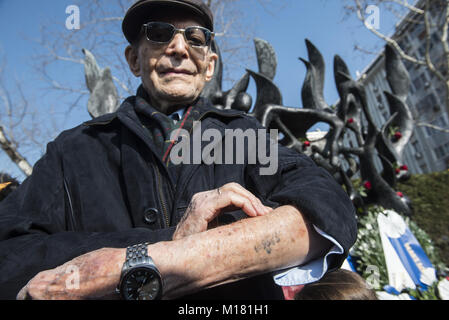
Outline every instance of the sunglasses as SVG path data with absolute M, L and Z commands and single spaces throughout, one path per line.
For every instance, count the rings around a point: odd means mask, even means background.
M 197 26 L 188 27 L 184 29 L 178 29 L 171 24 L 163 22 L 150 22 L 143 25 L 147 40 L 162 44 L 166 44 L 170 42 L 174 37 L 176 33 L 182 33 L 186 41 L 190 46 L 195 47 L 205 47 L 209 46 L 213 38 L 214 33 L 207 29 L 203 27 Z

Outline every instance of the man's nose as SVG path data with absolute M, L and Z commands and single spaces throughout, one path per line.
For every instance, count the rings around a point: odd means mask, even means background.
M 167 53 L 170 55 L 175 55 L 180 57 L 184 57 L 188 56 L 188 44 L 185 40 L 184 35 L 180 33 L 177 33 L 173 38 L 169 44 L 167 48 Z

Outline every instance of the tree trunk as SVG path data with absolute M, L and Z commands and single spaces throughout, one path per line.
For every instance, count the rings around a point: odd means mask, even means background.
M 26 176 L 30 176 L 32 173 L 32 167 L 25 158 L 21 155 L 13 144 L 8 139 L 4 130 L 2 126 L 0 126 L 0 146 L 6 153 L 9 157 L 19 168 Z

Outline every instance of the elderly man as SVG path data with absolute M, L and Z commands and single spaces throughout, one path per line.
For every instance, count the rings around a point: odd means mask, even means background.
M 345 193 L 330 175 L 305 156 L 279 146 L 277 173 L 265 176 L 259 174 L 261 163 L 227 164 L 174 164 L 170 159 L 170 151 L 176 143 L 170 134 L 181 129 L 192 132 L 195 122 L 200 121 L 202 130 L 213 129 L 223 133 L 227 129 L 256 130 L 262 128 L 257 121 L 241 112 L 214 109 L 207 100 L 199 97 L 206 83 L 212 78 L 217 57 L 210 48 L 213 37 L 213 19 L 210 10 L 199 0 L 139 0 L 129 9 L 123 21 L 123 33 L 131 44 L 124 50 L 131 72 L 143 81 L 136 95 L 125 100 L 117 112 L 100 117 L 62 134 L 49 144 L 45 155 L 35 166 L 33 175 L 0 205 L 0 297 L 24 299 L 85 299 L 118 298 L 137 300 L 185 298 L 271 299 L 282 298 L 281 285 L 297 285 L 319 280 L 327 271 L 339 268 L 356 237 L 355 213 L 352 204 Z

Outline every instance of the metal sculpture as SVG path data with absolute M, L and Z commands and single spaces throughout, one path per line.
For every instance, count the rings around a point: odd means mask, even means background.
M 100 69 L 93 54 L 86 49 L 81 50 L 85 54 L 84 65 L 86 84 L 91 94 L 88 101 L 88 111 L 92 118 L 95 118 L 104 114 L 116 111 L 119 106 L 119 99 L 117 90 L 114 84 L 110 68 Z
M 395 190 L 398 179 L 405 180 L 410 176 L 403 161 L 404 148 L 411 138 L 414 126 L 412 115 L 406 101 L 410 84 L 409 76 L 399 56 L 391 46 L 387 45 L 385 51 L 387 79 L 392 92 L 384 92 L 389 104 L 391 116 L 380 129 L 376 127 L 368 108 L 364 85 L 351 77 L 349 70 L 342 58 L 337 55 L 334 59 L 334 76 L 340 100 L 333 109 L 326 102 L 323 95 L 325 72 L 325 62 L 320 52 L 309 40 L 305 40 L 308 51 L 308 60 L 299 58 L 305 64 L 307 71 L 302 90 L 303 108 L 284 107 L 280 90 L 273 82 L 277 65 L 275 52 L 269 43 L 260 39 L 254 39 L 258 60 L 259 72 L 247 70 L 243 77 L 228 91 L 223 92 L 221 88 L 222 64 L 220 60 L 216 71 L 217 77 L 207 87 L 203 95 L 209 98 L 218 108 L 242 110 L 255 117 L 267 128 L 279 130 L 282 134 L 281 144 L 307 154 L 319 165 L 325 168 L 343 185 L 353 201 L 355 206 L 363 211 L 364 205 L 374 203 L 406 215 L 412 215 L 411 203 L 405 195 Z M 319 122 L 327 123 L 330 128 L 325 137 L 315 142 L 308 141 L 307 132 Z M 257 88 L 257 97 L 253 107 L 251 96 L 246 92 L 250 77 L 254 78 Z M 349 131 L 353 132 L 358 143 L 357 147 L 344 147 L 344 134 Z M 380 158 L 383 169 L 379 172 L 374 165 L 376 157 Z M 355 187 L 354 182 L 358 176 L 362 183 L 362 187 Z M 213 49 L 220 55 L 215 43 Z

